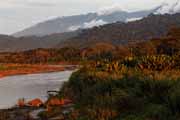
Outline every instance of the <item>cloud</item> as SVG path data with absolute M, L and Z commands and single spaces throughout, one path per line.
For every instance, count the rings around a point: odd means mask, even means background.
M 38 7 L 36 6 L 41 7 L 49 7 L 57 5 L 56 4 L 56 2 L 49 2 L 45 0 L 44 1 L 38 0 L 34 1 L 36 0 L 25 0 L 27 1 L 21 0 L 0 0 L 1 4 L 0 3 L 0 8 L 9 8 L 24 7 L 30 7 L 28 6 L 34 7 Z
M 176 6 L 175 5 L 174 11 L 180 11 L 180 0 Z
M 171 14 L 175 13 L 180 12 L 180 0 L 171 1 L 171 2 L 167 0 L 168 1 L 164 1 L 161 5 L 161 6 L 156 12 L 156 14 L 163 14 L 167 13 Z
M 68 31 L 74 31 L 79 29 L 83 27 L 79 25 L 74 25 L 76 26 L 72 26 L 68 28 Z
M 122 11 L 123 11 L 122 6 L 119 4 L 114 4 L 114 5 L 106 7 L 100 8 L 98 12 L 96 13 L 99 15 L 107 15 L 115 12 Z
M 83 29 L 92 28 L 96 26 L 100 26 L 108 23 L 104 21 L 100 19 L 101 20 L 93 20 L 89 22 L 86 22 L 81 25 L 75 25 L 68 28 L 68 31 L 74 31 L 79 29 Z
M 141 18 L 130 18 L 125 21 L 128 22 L 129 22 L 141 20 L 143 18 L 139 17 Z
M 102 20 L 92 20 L 92 21 L 85 23 L 84 24 L 83 28 L 91 28 L 95 26 L 100 26 L 108 23 Z
M 80 14 L 84 14 L 90 12 L 95 12 L 100 11 L 99 14 L 109 14 L 112 12 L 122 10 L 129 11 L 146 9 L 150 9 L 158 5 L 163 1 L 165 0 L 0 0 L 0 33 L 6 33 L 8 34 L 16 32 L 23 29 L 23 28 L 31 26 L 40 21 L 42 22 L 52 16 L 68 16 Z M 178 0 L 167 0 L 171 3 Z M 174 10 L 178 10 L 179 8 L 177 5 L 174 9 Z M 94 25 L 94 23 L 98 23 L 96 19 L 95 21 L 91 21 Z M 75 25 L 75 26 L 70 29 L 78 28 L 79 27 Z M 15 24 L 11 22 L 8 21 L 12 21 L 10 20 L 16 21 Z M 101 20 L 99 23 L 103 23 Z M 88 22 L 86 26 L 89 26 Z M 106 6 L 110 6 L 111 7 L 106 7 Z
M 27 2 L 23 4 L 29 6 L 33 6 L 36 7 L 34 6 L 39 7 L 53 7 L 57 5 L 58 4 L 53 3 L 43 2 Z

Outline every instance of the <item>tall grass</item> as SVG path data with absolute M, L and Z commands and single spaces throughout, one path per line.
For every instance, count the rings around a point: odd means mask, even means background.
M 66 87 L 66 92 L 68 88 L 70 93 L 71 91 L 72 98 L 75 102 L 78 107 L 76 108 L 81 112 L 81 117 L 83 116 L 92 120 L 147 120 L 175 120 L 179 117 L 180 113 L 180 79 L 169 79 L 169 78 L 158 80 L 148 76 L 144 76 L 136 71 L 132 75 L 124 74 L 123 77 L 117 78 L 119 77 L 111 77 L 107 75 L 99 77 L 95 72 L 90 71 L 80 70 L 74 73 L 73 73 Z M 95 114 L 98 112 L 100 114 Z

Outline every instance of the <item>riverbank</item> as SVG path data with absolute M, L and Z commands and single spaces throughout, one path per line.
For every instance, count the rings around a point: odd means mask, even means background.
M 45 73 L 56 72 L 68 70 L 73 70 L 77 68 L 79 66 L 75 65 L 62 64 L 56 65 L 40 64 L 32 64 L 34 65 L 30 64 L 0 64 L 0 78 L 2 78 L 8 76 L 20 75 L 29 74 Z
M 0 80 L 0 96 L 3 96 L 0 101 L 0 120 L 26 120 L 24 119 L 33 120 L 39 120 L 38 115 L 38 114 L 42 112 L 46 112 L 46 107 L 20 107 L 16 106 L 18 102 L 19 98 L 23 98 L 26 102 L 31 101 L 35 99 L 35 98 L 39 98 L 45 104 L 46 104 L 47 98 L 47 91 L 53 90 L 54 91 L 58 91 L 62 87 L 64 82 L 68 81 L 69 78 L 73 71 L 60 71 L 62 72 L 45 73 L 37 74 L 19 75 L 15 76 L 5 77 Z M 58 114 L 58 117 L 61 117 L 63 111 L 67 112 L 67 110 L 71 110 L 72 107 L 67 106 L 60 107 L 60 114 Z M 54 116 L 51 117 L 54 118 Z
M 2 110 L 0 110 L 0 120 L 23 120 L 28 119 L 29 120 L 33 120 L 33 119 L 29 114 L 30 112 L 34 110 L 34 109 L 27 108 L 29 109 L 25 108 L 20 109 L 14 108 L 10 109 Z
M 69 71 L 65 71 L 46 73 L 34 74 L 22 75 L 18 75 L 6 77 L 0 79 L 0 96 L 4 96 L 0 98 L 0 109 L 5 109 L 10 108 L 17 104 L 18 100 L 24 97 L 25 101 L 30 101 L 37 98 L 41 99 L 44 103 L 47 99 L 47 91 L 58 91 L 63 86 L 64 82 L 67 82 L 73 71 L 71 71 L 67 70 Z

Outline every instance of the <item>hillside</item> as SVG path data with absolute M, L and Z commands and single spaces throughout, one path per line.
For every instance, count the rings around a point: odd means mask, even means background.
M 70 47 L 66 47 L 55 49 L 54 48 L 48 49 L 37 49 L 20 52 L 15 52 L 7 53 L 9 52 L 0 53 L 0 63 L 21 63 L 30 64 L 45 63 L 49 63 L 70 62 L 77 62 L 86 60 L 89 61 L 95 61 L 103 59 L 118 60 L 126 58 L 124 57 L 135 56 L 143 56 L 160 55 L 162 54 L 171 56 L 175 54 L 178 54 L 180 50 L 180 28 L 171 28 L 171 30 L 164 36 L 166 37 L 158 38 L 154 38 L 150 40 L 136 43 L 132 43 L 125 45 L 120 45 L 116 44 L 116 45 L 105 43 L 97 43 L 91 46 L 91 45 L 88 46 L 83 49 L 69 46 Z
M 154 38 L 158 38 L 166 35 L 169 29 L 172 27 L 176 26 L 176 27 L 180 26 L 180 13 L 175 14 L 155 15 L 152 14 L 140 20 L 135 21 L 126 23 L 118 22 L 101 26 L 88 29 L 74 31 L 74 32 L 61 33 L 48 35 L 40 37 L 33 36 L 16 38 L 15 37 L 2 35 L 0 37 L 0 51 L 3 52 L 11 52 L 28 50 L 40 48 L 55 48 L 70 47 L 72 46 L 78 48 L 85 48 L 89 46 L 94 45 L 98 43 L 104 43 L 102 42 L 118 45 L 122 45 L 130 43 L 145 41 Z
M 80 32 L 78 31 L 73 32 L 66 33 L 54 34 L 40 37 L 32 36 L 28 37 L 24 37 L 16 38 L 11 36 L 1 35 L 0 36 L 0 52 L 12 52 L 28 50 L 32 49 L 43 48 L 51 48 L 57 45 L 60 41 L 68 39 L 75 36 Z
M 136 12 L 128 12 L 121 10 L 115 11 L 111 13 L 105 12 L 107 13 L 101 13 L 103 12 L 97 13 L 91 13 L 79 15 L 70 16 L 55 18 L 57 19 L 48 20 L 44 22 L 42 22 L 31 27 L 21 31 L 13 34 L 13 36 L 17 37 L 26 36 L 42 36 L 56 33 L 60 33 L 74 31 L 74 30 L 90 28 L 96 26 L 112 23 L 119 21 L 125 22 L 133 19 L 142 18 L 156 11 L 156 8 L 155 8 L 151 10 L 138 11 Z
M 144 19 L 137 21 L 125 23 L 119 22 L 102 26 L 91 28 L 93 29 L 88 29 L 84 30 L 77 36 L 71 39 L 69 39 L 65 41 L 60 42 L 58 46 L 56 47 L 69 46 L 73 46 L 84 47 L 95 44 L 101 42 L 105 42 L 115 44 L 126 44 L 129 42 L 137 42 L 151 39 L 152 38 L 156 38 L 161 37 L 166 35 L 169 29 L 170 28 L 176 26 L 180 26 L 180 13 L 178 13 L 176 14 L 154 15 L 152 14 L 147 17 L 144 18 Z

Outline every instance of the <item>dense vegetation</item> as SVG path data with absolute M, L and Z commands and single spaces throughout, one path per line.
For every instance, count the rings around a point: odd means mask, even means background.
M 135 58 L 140 57 L 138 56 L 165 55 L 171 56 L 175 55 L 178 56 L 177 52 L 179 52 L 180 46 L 180 32 L 179 28 L 175 28 L 173 27 L 168 33 L 166 37 L 153 39 L 150 40 L 145 42 L 134 43 L 126 45 L 115 45 L 108 43 L 97 43 L 94 45 L 90 45 L 82 49 L 83 48 L 75 47 L 66 47 L 54 49 L 38 49 L 21 52 L 9 53 L 8 52 L 4 53 L 0 53 L 0 63 L 27 63 L 31 64 L 44 63 L 55 63 L 67 61 L 70 62 L 91 61 L 103 60 L 107 60 L 107 59 L 111 61 L 118 60 L 122 60 L 122 58 L 135 56 Z M 168 56 L 167 58 L 164 59 L 168 59 Z
M 60 62 L 75 62 L 80 61 L 81 57 L 80 56 L 80 50 L 75 48 L 63 48 L 61 49 L 37 49 L 21 52 L 7 53 L 9 52 L 4 53 L 0 53 L 0 63 L 14 63 L 37 64 L 45 63 L 52 64 Z
M 74 101 L 75 105 L 75 110 L 69 114 L 68 119 L 77 120 L 178 120 L 180 116 L 180 57 L 179 42 L 180 44 L 180 29 L 175 28 L 170 31 L 167 37 L 155 40 L 152 40 L 147 43 L 138 43 L 138 45 L 128 45 L 126 50 L 131 51 L 124 57 L 118 57 L 106 50 L 95 52 L 98 54 L 89 54 L 93 56 L 84 57 L 89 59 L 88 64 L 87 63 L 79 70 L 73 73 L 69 81 L 64 86 L 59 94 L 61 96 L 67 95 Z M 113 52 L 114 47 L 109 47 Z M 93 53 L 91 48 L 91 52 L 87 53 Z
M 151 72 L 151 74 L 155 74 L 154 76 L 146 73 L 143 73 L 134 69 L 125 68 L 125 72 L 123 68 L 121 74 L 115 73 L 111 73 L 100 70 L 89 70 L 89 66 L 87 70 L 84 68 L 77 72 L 73 74 L 69 82 L 64 89 L 65 94 L 69 94 L 76 103 L 76 107 L 75 111 L 77 120 L 150 120 L 177 120 L 180 114 L 179 101 L 180 78 L 180 73 L 178 70 L 178 75 L 174 78 L 175 77 L 162 76 L 165 75 L 160 72 Z M 174 75 L 173 74 L 172 70 L 170 75 Z

